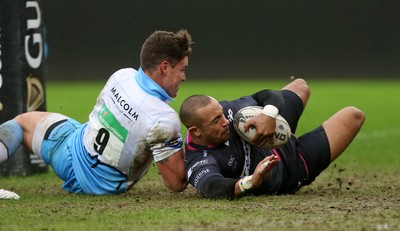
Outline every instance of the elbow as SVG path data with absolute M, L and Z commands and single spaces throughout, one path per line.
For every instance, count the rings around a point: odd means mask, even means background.
M 187 187 L 188 183 L 186 180 L 186 179 L 182 180 L 173 182 L 165 182 L 165 186 L 170 190 L 173 192 L 180 192 L 184 191 Z

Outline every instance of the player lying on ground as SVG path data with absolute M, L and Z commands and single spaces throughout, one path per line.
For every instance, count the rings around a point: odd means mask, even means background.
M 183 191 L 187 185 L 184 168 L 182 144 L 182 138 L 180 134 L 180 122 L 177 114 L 167 103 L 177 96 L 180 83 L 186 79 L 185 72 L 188 65 L 188 57 L 191 52 L 191 46 L 192 42 L 190 34 L 185 30 L 181 30 L 176 33 L 161 31 L 157 31 L 150 35 L 143 44 L 140 56 L 140 69 L 126 68 L 115 72 L 109 79 L 97 99 L 96 105 L 90 115 L 87 123 L 82 124 L 66 116 L 57 113 L 43 112 L 30 112 L 20 115 L 0 125 L 0 163 L 9 158 L 22 143 L 26 146 L 51 166 L 59 177 L 64 181 L 63 189 L 71 193 L 102 194 L 113 194 L 126 191 L 139 181 L 145 175 L 154 159 L 166 186 L 173 191 Z
M 248 194 L 258 195 L 265 194 L 284 194 L 293 193 L 303 186 L 312 183 L 318 175 L 348 147 L 360 129 L 365 119 L 363 112 L 354 107 L 347 107 L 339 111 L 314 130 L 298 137 L 293 134 L 288 143 L 278 149 L 260 149 L 267 142 L 272 142 L 275 130 L 275 115 L 261 113 L 247 122 L 245 126 L 247 130 L 250 125 L 256 127 L 257 133 L 252 141 L 252 145 L 245 143 L 235 131 L 232 123 L 234 114 L 242 108 L 253 105 L 265 106 L 270 105 L 277 109 L 277 113 L 283 116 L 289 124 L 292 132 L 295 133 L 298 121 L 308 100 L 310 93 L 307 83 L 302 79 L 296 79 L 279 91 L 265 90 L 256 93 L 250 96 L 245 96 L 233 101 L 224 101 L 218 102 L 210 96 L 200 95 L 191 96 L 184 101 L 179 112 L 181 121 L 188 129 L 185 146 L 185 168 L 189 182 L 195 187 L 198 193 L 207 198 L 219 198 L 223 197 L 231 199 Z

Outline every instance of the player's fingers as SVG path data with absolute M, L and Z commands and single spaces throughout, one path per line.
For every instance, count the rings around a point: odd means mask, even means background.
M 271 169 L 272 166 L 277 159 L 278 158 L 274 155 L 270 156 L 269 156 L 265 158 L 260 162 L 259 171 L 260 174 L 263 174 Z
M 255 145 L 259 147 L 264 147 L 266 143 L 273 144 L 274 142 L 274 137 L 273 135 L 269 135 L 259 134 L 255 136 L 251 142 Z
M 263 174 L 267 171 L 268 167 L 271 162 L 271 160 L 270 162 L 269 160 L 265 162 L 260 165 L 259 169 L 259 173 L 262 174 Z
M 255 127 L 255 122 L 254 118 L 249 119 L 245 124 L 244 122 L 243 126 L 244 130 L 246 133 L 251 126 Z
M 255 137 L 252 137 L 254 138 L 250 141 L 251 143 L 252 144 L 258 147 L 262 147 L 263 144 L 265 144 L 264 138 L 260 135 L 255 135 Z
M 263 178 L 266 176 L 268 176 L 271 170 L 272 165 L 274 161 L 275 160 L 269 160 L 267 161 L 260 166 L 259 172 L 262 176 L 263 174 Z

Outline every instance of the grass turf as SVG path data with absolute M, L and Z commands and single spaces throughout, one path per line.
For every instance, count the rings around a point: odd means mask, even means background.
M 17 201 L 0 200 L 0 230 L 268 230 L 272 229 L 283 230 L 400 230 L 400 202 L 398 194 L 400 183 L 400 157 L 396 140 L 400 139 L 400 127 L 396 124 L 400 111 L 398 105 L 400 81 L 356 80 L 358 81 L 310 80 L 311 97 L 300 121 L 297 134 L 301 134 L 319 125 L 327 118 L 342 107 L 350 105 L 357 106 L 366 113 L 366 121 L 361 131 L 349 148 L 325 171 L 316 180 L 312 185 L 305 187 L 294 195 L 278 196 L 245 197 L 235 201 L 219 200 L 210 200 L 199 198 L 190 186 L 182 193 L 176 194 L 166 191 L 154 165 L 145 177 L 134 189 L 123 195 L 108 196 L 70 195 L 60 189 L 62 183 L 53 172 L 25 177 L 0 177 L 0 188 L 15 190 L 22 198 Z M 81 82 L 47 83 L 47 103 L 49 111 L 56 111 L 85 122 L 104 83 Z M 177 110 L 183 99 L 192 94 L 200 93 L 212 95 L 217 99 L 233 99 L 241 95 L 250 94 L 262 88 L 280 89 L 290 79 L 278 81 L 261 80 L 202 82 L 183 82 L 176 102 L 172 102 L 171 106 Z

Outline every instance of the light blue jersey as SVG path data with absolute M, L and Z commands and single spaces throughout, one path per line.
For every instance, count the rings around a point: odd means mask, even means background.
M 147 172 L 153 160 L 156 162 L 161 161 L 181 150 L 182 146 L 182 139 L 180 133 L 180 122 L 177 114 L 167 103 L 172 100 L 164 90 L 146 75 L 140 68 L 138 72 L 130 67 L 118 71 L 112 75 L 98 97 L 96 103 L 87 123 L 82 124 L 70 118 L 54 113 L 44 119 L 36 128 L 33 143 L 33 151 L 44 159 L 46 163 L 50 164 L 61 179 L 65 181 L 63 188 L 69 192 L 93 194 L 110 194 L 122 192 L 130 188 L 140 180 Z

